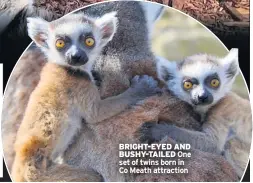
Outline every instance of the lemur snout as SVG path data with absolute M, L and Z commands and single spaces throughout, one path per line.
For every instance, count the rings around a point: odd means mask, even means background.
M 202 102 L 204 102 L 208 99 L 208 95 L 205 93 L 201 95 L 198 95 L 198 100 Z
M 88 62 L 88 58 L 86 54 L 82 54 L 76 53 L 78 54 L 70 55 L 67 60 L 67 61 L 69 65 L 76 66 L 80 66 L 86 64 Z
M 196 104 L 199 105 L 207 105 L 212 103 L 213 102 L 213 98 L 211 94 L 207 91 L 203 92 L 205 93 L 202 93 L 197 96 L 197 100 Z

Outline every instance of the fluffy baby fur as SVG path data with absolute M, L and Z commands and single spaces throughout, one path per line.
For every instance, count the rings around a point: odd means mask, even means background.
M 226 158 L 236 170 L 238 176 L 241 178 L 248 162 L 250 150 L 252 127 L 252 120 L 250 102 L 230 92 L 235 79 L 239 72 L 238 53 L 238 49 L 233 48 L 225 57 L 221 58 L 205 54 L 200 54 L 187 57 L 184 61 L 178 63 L 160 59 L 157 67 L 159 78 L 165 82 L 167 88 L 179 98 L 192 106 L 193 110 L 202 116 L 203 125 L 200 131 L 193 131 L 166 124 L 154 124 L 148 123 L 142 127 L 144 134 L 142 139 L 147 140 L 151 142 L 158 141 L 167 136 L 181 143 L 189 143 L 194 148 L 207 152 L 223 154 Z M 186 81 L 194 82 L 189 90 L 185 90 L 182 83 Z M 220 83 L 217 87 L 213 87 L 210 82 L 215 78 Z M 204 104 L 198 97 L 204 93 L 206 97 Z
M 147 31 L 143 11 L 136 2 L 112 2 L 106 5 L 102 4 L 86 9 L 89 13 L 100 14 L 117 9 L 120 17 L 118 33 L 104 51 L 98 62 L 95 64 L 95 69 L 100 76 L 100 87 L 101 95 L 105 97 L 119 93 L 125 90 L 129 85 L 129 79 L 138 73 L 145 73 L 151 75 L 156 76 L 155 60 L 153 55 L 150 50 Z M 111 159 L 110 149 L 115 150 L 117 147 L 116 142 L 123 138 L 127 140 L 137 140 L 136 131 L 143 122 L 156 119 L 160 112 L 168 107 L 163 116 L 165 118 L 172 118 L 171 122 L 180 120 L 182 126 L 187 126 L 198 129 L 200 126 L 199 121 L 195 119 L 196 117 L 192 112 L 188 112 L 190 107 L 180 102 L 171 95 L 164 95 L 160 97 L 152 97 L 137 107 L 129 110 L 118 116 L 113 117 L 109 122 L 113 124 L 104 130 L 97 128 L 104 140 L 99 139 L 98 143 L 103 142 L 102 144 L 95 145 L 82 143 L 87 142 L 92 138 L 92 131 L 88 128 L 84 128 L 81 135 L 76 139 L 76 143 L 69 149 L 65 157 L 68 163 L 74 167 L 78 167 L 80 171 L 85 170 L 88 165 L 92 165 L 101 171 L 107 171 L 98 166 L 104 163 L 109 170 L 104 175 L 110 178 L 110 172 L 116 173 L 116 169 L 110 170 L 110 167 L 116 167 L 107 165 L 111 160 L 111 164 L 118 159 L 107 160 Z M 170 176 L 155 176 L 143 175 L 134 179 L 136 180 L 155 181 L 159 180 L 176 181 L 201 181 L 205 180 L 210 181 L 224 181 L 222 180 L 232 181 L 237 180 L 231 167 L 222 157 L 199 151 L 193 151 L 193 158 L 189 159 L 188 169 L 195 170 L 186 176 L 168 175 Z M 13 130 L 12 126 L 20 123 L 20 120 L 15 120 L 15 116 L 9 115 L 10 107 L 19 113 L 22 119 L 27 99 L 19 96 L 13 96 L 12 101 L 22 100 L 24 105 L 10 105 L 10 100 L 4 102 L 4 113 L 7 113 L 6 118 L 3 122 L 5 125 L 4 129 L 7 134 L 12 129 L 12 135 L 3 139 L 8 142 L 9 138 L 15 139 L 17 127 Z M 64 168 L 60 169 L 56 166 L 52 166 L 47 173 L 43 172 L 39 177 L 33 177 L 33 180 L 57 180 L 57 177 L 62 177 L 62 180 L 71 180 L 69 170 Z M 86 149 L 87 145 L 97 148 L 102 154 L 105 152 L 105 156 L 100 160 L 94 156 L 95 161 L 91 160 L 85 162 L 81 160 L 83 156 L 82 150 Z M 30 76 L 24 77 L 21 69 L 17 74 L 21 75 L 22 85 L 16 88 L 16 81 L 9 85 L 5 94 L 12 96 L 12 93 L 19 91 L 26 81 L 30 80 Z M 29 50 L 19 62 L 21 68 L 41 68 L 41 66 L 35 64 L 31 66 L 26 56 L 30 54 L 36 54 L 35 50 Z M 26 90 L 28 97 L 34 87 L 32 87 Z M 10 165 L 12 162 L 13 155 L 8 157 Z M 190 118 L 194 125 L 185 122 Z M 121 127 L 119 131 L 114 129 L 119 129 L 117 126 Z M 38 72 L 33 73 L 38 76 Z M 5 152 L 5 157 L 9 156 Z

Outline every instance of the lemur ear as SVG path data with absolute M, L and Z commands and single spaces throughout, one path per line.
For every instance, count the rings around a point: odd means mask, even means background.
M 232 79 L 233 78 L 239 73 L 239 69 L 238 54 L 238 49 L 234 48 L 232 48 L 229 52 L 227 56 L 221 60 L 221 62 L 225 69 L 225 73 L 228 79 Z
M 177 64 L 176 62 L 171 62 L 164 58 L 160 57 L 156 57 L 157 61 L 157 70 L 158 78 L 164 82 L 166 83 L 167 82 L 175 77 L 175 71 L 176 73 L 178 69 Z
M 111 41 L 117 29 L 118 22 L 118 18 L 116 16 L 117 12 L 112 12 L 104 15 L 100 18 L 95 21 L 96 26 L 99 28 L 102 34 L 102 44 L 104 45 Z
M 46 21 L 40 18 L 33 18 L 29 17 L 28 19 L 27 17 L 27 22 L 28 34 L 32 40 L 36 43 L 37 46 L 42 47 L 47 47 L 46 41 L 48 38 L 48 32 L 49 22 Z

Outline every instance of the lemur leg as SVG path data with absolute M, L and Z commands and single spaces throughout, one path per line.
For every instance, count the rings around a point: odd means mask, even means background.
M 201 150 L 207 152 L 211 152 L 220 153 L 223 149 L 226 139 L 228 133 L 228 129 L 226 128 L 216 128 L 216 126 L 210 125 L 204 125 L 202 131 L 194 131 L 182 128 L 164 123 L 158 124 L 150 123 L 146 122 L 140 129 L 141 133 L 141 141 L 155 142 L 158 141 L 167 136 L 171 138 L 179 143 L 190 143 L 192 148 Z
M 47 151 L 46 147 L 40 139 L 33 138 L 24 145 L 16 150 L 17 151 L 12 170 L 12 179 L 17 182 L 32 181 L 47 182 L 51 181 L 56 182 L 61 181 L 67 182 L 71 181 L 78 182 L 97 182 L 103 180 L 101 176 L 96 172 L 92 170 L 75 167 L 75 168 L 69 165 L 65 164 L 58 164 L 51 161 L 49 154 L 46 153 Z

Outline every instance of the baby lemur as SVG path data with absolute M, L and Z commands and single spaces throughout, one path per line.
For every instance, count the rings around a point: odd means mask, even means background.
M 195 55 L 188 57 L 183 61 L 178 63 L 174 62 L 170 62 L 163 58 L 159 58 L 157 66 L 158 77 L 166 83 L 169 90 L 180 99 L 190 104 L 196 112 L 202 116 L 203 125 L 201 131 L 194 131 L 163 123 L 157 124 L 151 123 L 147 123 L 142 126 L 141 130 L 144 134 L 142 140 L 147 140 L 150 142 L 159 141 L 167 135 L 178 142 L 185 143 L 190 143 L 193 148 L 208 152 L 223 154 L 236 170 L 239 177 L 241 177 L 246 167 L 249 155 L 251 140 L 252 124 L 250 104 L 248 100 L 242 99 L 233 93 L 229 93 L 236 76 L 239 72 L 238 55 L 238 49 L 232 49 L 225 58 L 218 58 L 204 54 Z
M 72 142 L 82 127 L 82 123 L 94 124 L 98 123 L 119 113 L 135 102 L 152 95 L 157 91 L 157 83 L 150 77 L 146 76 L 133 78 L 131 87 L 123 93 L 117 96 L 101 100 L 98 89 L 94 84 L 90 72 L 93 64 L 103 48 L 113 37 L 117 28 L 117 23 L 116 12 L 110 12 L 99 18 L 94 18 L 86 16 L 82 14 L 73 14 L 62 18 L 52 22 L 48 22 L 39 18 L 28 18 L 28 34 L 37 45 L 45 54 L 48 58 L 48 62 L 42 70 L 40 82 L 31 95 L 24 117 L 18 132 L 15 147 L 16 154 L 12 171 L 12 178 L 16 181 L 24 181 L 28 179 L 31 171 L 34 177 L 37 166 L 41 166 L 46 169 L 51 163 L 60 164 L 64 163 L 63 156 L 65 151 Z M 84 175 L 83 179 L 77 181 L 85 180 L 88 175 Z M 71 173 L 75 173 L 74 169 Z M 58 167 L 59 171 L 62 168 Z

